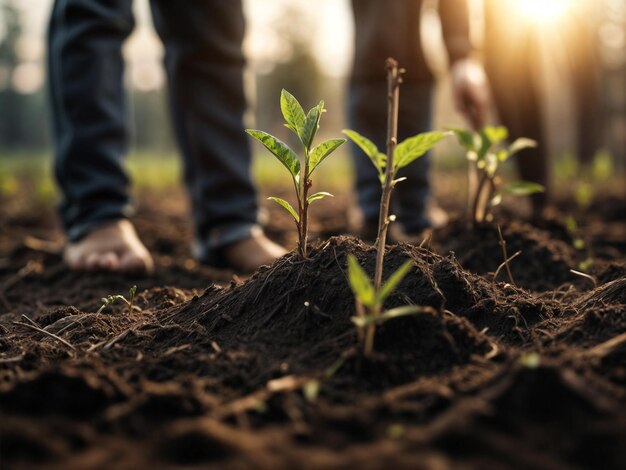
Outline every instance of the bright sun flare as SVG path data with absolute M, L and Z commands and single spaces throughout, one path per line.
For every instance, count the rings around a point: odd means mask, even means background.
M 555 21 L 565 14 L 568 9 L 575 0 L 515 0 L 518 11 L 530 20 L 540 23 L 547 23 Z

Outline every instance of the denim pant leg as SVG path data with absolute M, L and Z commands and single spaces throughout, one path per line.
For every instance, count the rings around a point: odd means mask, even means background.
M 426 209 L 430 193 L 429 173 L 430 155 L 426 154 L 400 171 L 398 176 L 408 178 L 396 186 L 392 195 L 392 210 L 407 233 L 418 232 L 429 226 Z M 354 81 L 350 84 L 348 114 L 351 128 L 372 140 L 378 147 L 381 152 L 386 153 L 387 84 L 383 81 Z M 398 131 L 398 142 L 419 133 L 431 129 L 433 84 L 427 83 L 406 83 L 401 86 Z M 366 223 L 374 223 L 378 222 L 381 188 L 377 172 L 370 160 L 359 148 L 353 145 L 352 152 L 356 170 L 356 187 L 359 205 Z
M 51 98 L 54 143 L 54 164 L 55 176 L 62 195 L 60 210 L 61 221 L 70 241 L 78 240 L 95 227 L 105 222 L 125 217 L 129 214 L 128 180 L 122 165 L 128 142 L 126 105 L 122 80 L 123 73 L 122 44 L 133 28 L 132 2 L 125 0 L 55 0 L 49 26 L 48 59 L 49 87 Z
M 174 127 L 184 159 L 184 173 L 191 199 L 199 250 L 196 254 L 201 260 L 208 261 L 218 248 L 250 236 L 253 230 L 258 229 L 256 190 L 252 182 L 250 167 L 251 161 L 250 142 L 244 131 L 243 118 L 246 106 L 243 82 L 243 70 L 245 63 L 242 47 L 245 26 L 241 0 L 186 0 L 182 2 L 167 0 L 151 0 L 155 25 L 165 45 L 165 63 L 169 81 L 169 93 Z

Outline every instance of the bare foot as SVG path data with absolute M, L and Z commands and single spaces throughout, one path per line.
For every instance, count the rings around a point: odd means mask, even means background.
M 286 249 L 270 240 L 260 230 L 253 232 L 251 237 L 244 239 L 226 247 L 223 252 L 223 257 L 228 264 L 235 270 L 245 273 L 249 273 L 254 271 L 264 265 L 269 265 L 282 256 L 287 253 Z
M 146 248 L 140 240 L 132 224 L 127 220 L 121 219 L 95 229 L 79 241 L 67 244 L 64 251 L 64 262 L 73 270 L 96 271 L 107 271 L 127 273 L 138 273 L 149 272 L 153 270 L 154 264 L 151 256 Z

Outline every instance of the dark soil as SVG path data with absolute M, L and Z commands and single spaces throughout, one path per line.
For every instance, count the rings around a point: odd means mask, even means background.
M 410 258 L 415 266 L 387 302 L 386 307 L 413 304 L 432 307 L 433 312 L 396 319 L 377 328 L 374 357 L 366 360 L 360 356 L 358 334 L 351 322 L 355 304 L 346 279 L 346 256 L 352 253 L 372 275 L 376 251 L 354 238 L 334 235 L 347 231 L 346 198 L 338 197 L 313 216 L 313 235 L 319 238 L 306 261 L 291 253 L 247 279 L 198 265 L 188 255 L 191 230 L 180 204 L 164 207 L 147 194 L 135 223 L 157 260 L 156 274 L 141 277 L 71 273 L 61 264 L 59 234 L 48 208 L 15 208 L 0 213 L 0 468 L 320 468 L 626 468 L 626 212 L 613 207 L 624 202 L 611 199 L 590 211 L 576 214 L 581 233 L 571 233 L 559 216 L 533 224 L 510 217 L 499 220 L 509 256 L 523 252 L 509 263 L 513 280 L 502 267 L 503 257 L 497 229 L 493 224 L 471 229 L 459 218 L 421 247 L 404 244 L 387 247 L 386 276 Z M 268 233 L 283 243 L 294 243 L 292 223 L 279 211 L 271 213 Z M 132 285 L 139 286 L 134 310 L 119 302 L 97 313 L 105 294 L 126 294 Z

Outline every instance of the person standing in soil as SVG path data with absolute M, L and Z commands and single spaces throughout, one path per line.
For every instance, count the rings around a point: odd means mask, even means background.
M 377 0 L 352 0 L 355 23 L 355 56 L 350 82 L 348 104 L 350 127 L 371 139 L 381 150 L 386 148 L 387 84 L 383 65 L 387 57 L 394 57 L 406 71 L 401 89 L 398 135 L 398 141 L 431 129 L 434 77 L 427 65 L 421 43 L 421 22 L 424 0 L 396 0 L 388 2 Z M 469 30 L 468 0 L 440 0 L 438 8 L 452 77 L 455 104 L 474 128 L 482 127 L 486 122 L 489 109 L 489 97 L 488 84 L 481 63 L 473 58 Z M 430 157 L 426 155 L 404 169 L 400 174 L 409 180 L 399 184 L 394 192 L 394 211 L 405 237 L 410 240 L 418 236 L 426 229 L 439 227 L 447 224 L 447 214 L 435 204 L 431 197 L 429 178 Z M 381 190 L 378 174 L 369 161 L 358 149 L 354 148 L 353 156 L 356 168 L 356 186 L 359 204 L 363 217 L 362 238 L 367 240 L 376 238 Z
M 573 97 L 577 110 L 576 117 L 577 148 L 581 164 L 589 166 L 601 145 L 602 138 L 600 60 L 594 39 L 592 2 L 572 2 L 561 19 L 550 25 L 542 24 L 522 15 L 512 15 L 510 5 L 500 0 L 484 0 L 485 36 L 484 41 L 485 67 L 500 120 L 509 130 L 511 138 L 527 137 L 536 140 L 539 145 L 535 148 L 525 149 L 516 161 L 522 179 L 539 183 L 544 186 L 545 192 L 531 196 L 533 218 L 540 218 L 549 204 L 552 195 L 551 168 L 548 140 L 545 130 L 546 110 L 544 103 L 547 95 L 542 88 L 542 49 L 557 50 L 566 56 L 567 64 L 561 71 L 560 79 L 572 81 Z
M 68 240 L 63 257 L 70 268 L 78 270 L 106 270 L 124 272 L 151 271 L 154 262 L 128 218 L 131 213 L 128 177 L 122 166 L 128 145 L 128 120 L 123 85 L 122 45 L 134 28 L 131 0 L 55 0 L 49 28 L 48 66 L 55 144 L 55 176 L 62 195 L 60 215 Z M 187 0 L 181 2 L 151 0 L 155 27 L 165 46 L 165 67 L 168 75 L 170 106 L 176 136 L 183 156 L 185 181 L 189 191 L 196 227 L 196 256 L 200 261 L 241 271 L 251 271 L 280 257 L 286 250 L 267 239 L 257 222 L 258 210 L 255 190 L 250 175 L 251 152 L 243 124 L 243 116 L 246 106 L 242 75 L 245 62 L 242 47 L 245 25 L 241 0 Z

